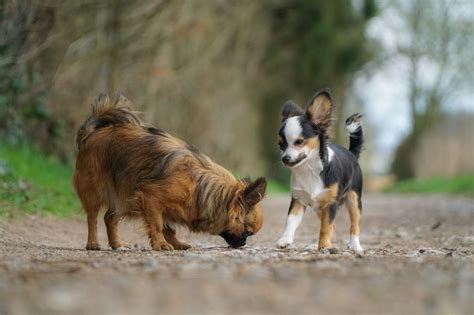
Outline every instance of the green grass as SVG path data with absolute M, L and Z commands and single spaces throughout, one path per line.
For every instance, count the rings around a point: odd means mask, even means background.
M 474 175 L 466 175 L 464 176 L 449 178 L 434 178 L 422 180 L 406 180 L 398 182 L 387 190 L 387 192 L 396 192 L 405 193 L 409 192 L 424 193 L 438 193 L 461 194 L 472 196 L 474 197 Z
M 36 213 L 49 213 L 60 216 L 70 216 L 79 213 L 80 205 L 73 191 L 71 181 L 72 171 L 72 167 L 60 163 L 55 159 L 33 150 L 27 146 L 13 146 L 0 144 L 0 184 L 0 217 L 18 210 Z
M 285 185 L 272 179 L 268 179 L 267 182 L 267 193 L 270 194 L 274 194 L 289 193 L 290 190 L 289 189 L 288 185 Z

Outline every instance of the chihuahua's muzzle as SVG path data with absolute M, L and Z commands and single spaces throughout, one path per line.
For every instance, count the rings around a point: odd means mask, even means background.
M 282 163 L 286 166 L 290 167 L 294 166 L 298 164 L 306 158 L 308 156 L 304 153 L 301 153 L 296 160 L 292 161 L 290 156 L 286 155 L 285 154 L 282 158 Z

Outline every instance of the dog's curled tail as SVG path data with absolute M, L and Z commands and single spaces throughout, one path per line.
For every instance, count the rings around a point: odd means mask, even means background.
M 349 150 L 358 158 L 359 158 L 364 142 L 364 138 L 363 129 L 361 125 L 361 119 L 363 115 L 359 113 L 356 113 L 347 118 L 345 124 L 348 131 L 350 135 L 350 141 Z
M 98 98 L 93 105 L 91 114 L 90 115 L 77 131 L 76 142 L 78 150 L 86 140 L 95 130 L 112 125 L 131 124 L 139 126 L 143 126 L 142 122 L 138 116 L 138 112 L 133 111 L 131 108 L 131 102 L 120 93 L 111 98 L 105 94 L 100 94 Z

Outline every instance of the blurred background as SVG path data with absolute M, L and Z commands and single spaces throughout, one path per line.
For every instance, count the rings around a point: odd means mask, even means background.
M 332 131 L 334 142 L 348 145 L 348 137 L 343 128 L 345 118 L 355 112 L 364 112 L 367 143 L 361 158 L 368 190 L 458 193 L 474 195 L 474 139 L 473 39 L 474 5 L 470 0 L 461 1 L 290 0 L 235 1 L 231 0 L 157 1 L 95 0 L 67 1 L 1 0 L 0 8 L 0 213 L 19 207 L 33 211 L 44 209 L 61 214 L 79 208 L 69 184 L 74 160 L 74 133 L 90 111 L 94 99 L 102 92 L 112 94 L 121 90 L 142 113 L 145 120 L 192 144 L 237 175 L 266 176 L 271 179 L 270 192 L 288 191 L 288 171 L 281 166 L 277 140 L 281 106 L 289 98 L 303 106 L 313 93 L 322 88 L 330 87 L 336 104 L 336 123 Z

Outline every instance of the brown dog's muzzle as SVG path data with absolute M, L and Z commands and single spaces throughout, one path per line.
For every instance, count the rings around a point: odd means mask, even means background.
M 222 232 L 222 233 L 218 235 L 220 236 L 233 248 L 238 248 L 246 245 L 246 240 L 248 236 L 249 235 L 244 234 L 239 236 L 232 234 L 228 232 Z

